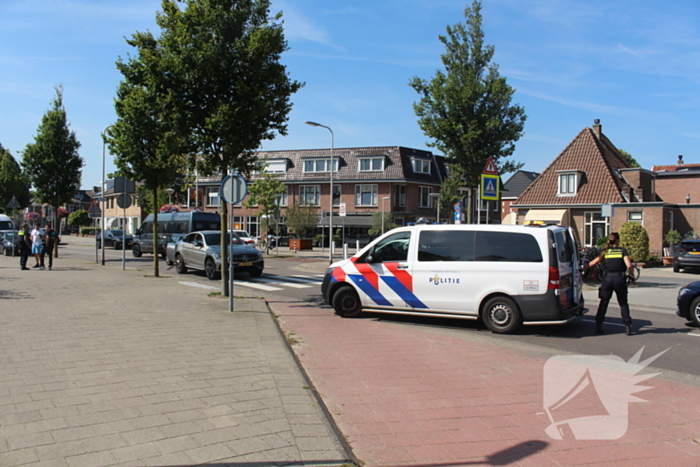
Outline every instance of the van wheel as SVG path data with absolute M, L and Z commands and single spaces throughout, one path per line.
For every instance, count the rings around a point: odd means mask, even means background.
M 219 275 L 216 269 L 216 265 L 213 259 L 209 258 L 205 261 L 205 271 L 206 275 L 209 280 L 217 280 Z
M 132 255 L 137 258 L 140 258 L 142 255 L 141 249 L 139 245 L 138 244 L 134 244 L 132 248 Z
M 185 264 L 184 260 L 180 254 L 177 254 L 176 257 L 175 262 L 176 270 L 178 274 L 183 274 L 187 273 L 187 268 Z
M 362 312 L 361 303 L 357 294 L 351 286 L 343 286 L 334 294 L 332 302 L 336 314 L 346 318 L 351 318 L 360 316 Z
M 482 318 L 486 326 L 494 333 L 511 333 L 518 329 L 522 322 L 522 318 L 515 302 L 509 298 L 501 296 L 497 296 L 487 301 L 483 307 Z

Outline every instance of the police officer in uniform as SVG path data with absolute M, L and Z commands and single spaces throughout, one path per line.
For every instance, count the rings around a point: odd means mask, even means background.
M 31 252 L 31 247 L 32 243 L 30 237 L 29 225 L 25 223 L 22 228 L 18 233 L 20 246 L 20 264 L 21 270 L 29 270 L 26 266 L 29 256 Z
M 596 323 L 595 334 L 598 335 L 603 333 L 602 325 L 604 321 L 608 305 L 614 291 L 615 292 L 621 311 L 622 319 L 625 329 L 627 335 L 632 335 L 632 321 L 630 315 L 628 301 L 628 291 L 626 277 L 627 272 L 631 274 L 633 270 L 633 266 L 626 249 L 619 246 L 619 234 L 614 232 L 609 235 L 606 247 L 600 255 L 588 264 L 587 269 L 602 261 L 603 261 L 607 270 L 607 274 L 604 279 L 600 291 L 600 301 L 598 311 L 596 317 Z

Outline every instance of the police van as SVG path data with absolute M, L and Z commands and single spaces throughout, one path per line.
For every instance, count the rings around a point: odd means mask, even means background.
M 581 274 L 578 268 L 578 253 L 573 235 L 569 228 L 555 226 L 537 227 L 510 225 L 418 225 L 394 229 L 375 240 L 351 258 L 334 263 L 327 269 L 322 285 L 324 301 L 333 307 L 336 313 L 344 317 L 356 317 L 363 312 L 384 313 L 483 320 L 484 324 L 494 333 L 512 333 L 522 325 L 549 324 L 565 324 L 585 313 Z
M 217 212 L 189 211 L 187 212 L 165 213 L 158 213 L 158 253 L 165 259 L 167 243 L 178 233 L 181 237 L 193 231 L 214 230 L 220 230 L 221 226 L 220 216 Z M 143 253 L 153 253 L 153 230 L 154 218 L 153 214 L 149 214 L 142 223 L 140 228 L 135 233 L 132 248 L 132 253 L 134 257 L 141 257 Z

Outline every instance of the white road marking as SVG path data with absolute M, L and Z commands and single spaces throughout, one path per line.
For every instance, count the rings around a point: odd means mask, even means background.
M 208 289 L 220 290 L 220 287 L 216 287 L 203 284 L 195 282 L 179 282 L 179 284 L 195 287 L 201 288 Z
M 234 282 L 234 286 L 240 286 L 257 289 L 267 291 L 278 291 L 283 290 L 282 288 L 263 285 L 263 284 L 247 282 Z
M 620 323 L 608 322 L 603 323 L 606 325 L 612 325 L 624 327 L 625 325 Z M 589 319 L 582 319 L 582 321 L 592 322 L 595 323 L 595 320 Z
M 296 288 L 300 289 L 305 288 L 311 288 L 311 285 L 307 285 L 290 282 L 274 280 L 275 279 L 261 278 L 256 278 L 254 283 L 258 283 L 263 282 L 261 283 L 280 285 L 292 288 Z M 242 284 L 249 284 L 252 282 L 246 282 Z
M 700 337 L 700 334 L 690 333 L 688 333 L 689 336 Z

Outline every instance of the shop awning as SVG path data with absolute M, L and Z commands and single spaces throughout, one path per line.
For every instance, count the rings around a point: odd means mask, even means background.
M 506 225 L 515 225 L 517 222 L 517 213 L 512 212 L 508 214 L 507 214 L 502 221 L 501 224 Z
M 567 209 L 556 209 L 544 210 L 530 209 L 525 216 L 525 223 L 536 223 L 540 222 L 545 223 L 550 223 L 562 224 L 563 219 L 567 212 Z

